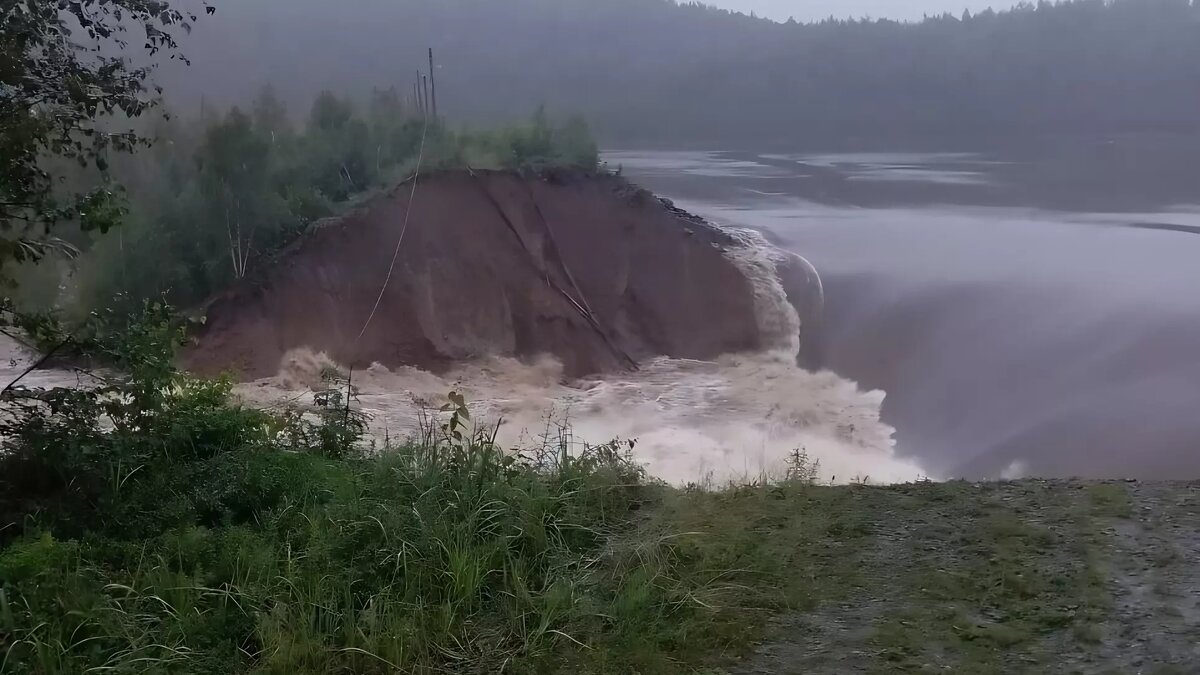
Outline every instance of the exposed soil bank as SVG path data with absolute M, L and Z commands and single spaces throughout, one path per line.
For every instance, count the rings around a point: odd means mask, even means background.
M 479 357 L 552 355 L 562 362 L 566 377 L 621 370 L 654 355 L 701 359 L 774 347 L 771 322 L 763 323 L 761 296 L 756 310 L 756 282 L 728 251 L 747 245 L 616 177 L 563 173 L 529 176 L 500 172 L 448 172 L 421 179 L 411 205 L 412 184 L 402 184 L 343 218 L 318 227 L 261 273 L 238 283 L 208 304 L 206 325 L 185 357 L 185 367 L 207 375 L 228 370 L 245 380 L 275 375 L 285 354 L 300 347 L 327 354 L 336 362 L 364 368 L 376 363 L 387 367 L 412 366 L 441 373 L 457 362 Z M 804 303 L 817 296 L 802 273 L 787 275 L 794 283 L 789 295 Z M 392 260 L 401 232 L 404 236 L 393 267 Z
M 454 172 L 421 180 L 409 214 L 410 183 L 378 197 L 343 219 L 319 227 L 254 279 L 240 282 L 209 305 L 206 326 L 184 361 L 202 374 L 233 370 L 243 381 L 238 395 L 256 406 L 307 405 L 328 370 L 354 364 L 355 403 L 368 416 L 375 439 L 403 439 L 419 431 L 421 410 L 436 409 L 451 389 L 465 394 L 476 421 L 502 424 L 496 440 L 504 447 L 529 447 L 560 424 L 568 426 L 573 444 L 636 438 L 636 458 L 653 476 L 678 484 L 783 476 L 792 453 L 804 452 L 825 480 L 907 481 L 927 474 L 918 465 L 894 457 L 893 429 L 879 420 L 882 392 L 866 392 L 830 372 L 811 373 L 796 366 L 803 331 L 818 326 L 824 296 L 816 270 L 799 256 L 779 251 L 754 231 L 719 229 L 613 176 Z M 361 340 L 356 340 L 379 298 L 379 305 Z

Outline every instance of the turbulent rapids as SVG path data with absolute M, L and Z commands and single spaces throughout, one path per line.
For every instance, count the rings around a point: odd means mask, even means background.
M 499 441 L 508 448 L 534 443 L 550 431 L 569 427 L 574 442 L 599 444 L 615 439 L 636 440 L 634 452 L 651 474 L 673 483 L 727 481 L 779 476 L 796 450 L 818 464 L 824 481 L 908 481 L 925 475 L 920 467 L 894 456 L 893 430 L 879 420 L 883 392 L 868 392 L 828 371 L 809 372 L 796 363 L 814 363 L 824 298 L 819 277 L 807 260 L 776 250 L 756 232 L 718 228 L 612 176 L 450 172 L 381 195 L 344 218 L 321 225 L 253 277 L 240 281 L 204 307 L 206 322 L 183 357 L 185 367 L 203 374 L 234 373 L 242 399 L 255 406 L 308 405 L 330 371 L 352 372 L 356 398 L 378 438 L 402 439 L 418 432 L 422 411 L 438 407 L 451 389 L 465 393 L 478 424 L 500 424 Z

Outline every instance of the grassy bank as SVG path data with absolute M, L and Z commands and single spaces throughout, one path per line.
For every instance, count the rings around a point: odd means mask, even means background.
M 1194 672 L 1200 585 L 1200 486 L 1030 481 L 1004 484 L 928 483 L 889 487 L 816 485 L 802 464 L 779 484 L 679 490 L 647 480 L 630 456 L 628 443 L 572 449 L 553 439 L 519 454 L 503 452 L 484 434 L 474 434 L 464 400 L 454 396 L 419 441 L 387 448 L 363 446 L 361 420 L 346 412 L 339 388 L 320 393 L 318 409 L 276 415 L 237 406 L 226 383 L 191 379 L 171 369 L 172 344 L 180 335 L 161 308 L 153 307 L 118 340 L 100 341 L 105 357 L 130 373 L 89 391 L 23 392 L 4 399 L 0 460 L 0 673 L 156 672 L 217 673 L 581 672 L 890 673 Z

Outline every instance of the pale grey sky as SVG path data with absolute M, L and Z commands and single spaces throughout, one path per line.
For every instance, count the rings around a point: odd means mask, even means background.
M 760 15 L 784 21 L 791 15 L 798 21 L 809 21 L 834 16 L 841 18 L 869 16 L 876 18 L 919 19 L 925 14 L 939 14 L 948 11 L 957 15 L 967 8 L 973 12 L 992 7 L 998 10 L 1016 5 L 1016 0 L 706 0 L 711 4 L 748 13 L 753 10 Z

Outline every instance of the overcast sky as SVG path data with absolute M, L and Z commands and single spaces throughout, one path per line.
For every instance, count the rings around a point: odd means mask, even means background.
M 1016 0 L 708 0 L 708 4 L 713 4 L 745 12 L 753 11 L 762 16 L 766 16 L 783 21 L 793 15 L 797 21 L 806 21 L 835 16 L 840 18 L 870 16 L 875 18 L 920 19 L 923 14 L 940 14 L 947 11 L 957 14 L 969 8 L 972 12 L 985 9 L 990 6 L 998 10 L 1016 4 Z

